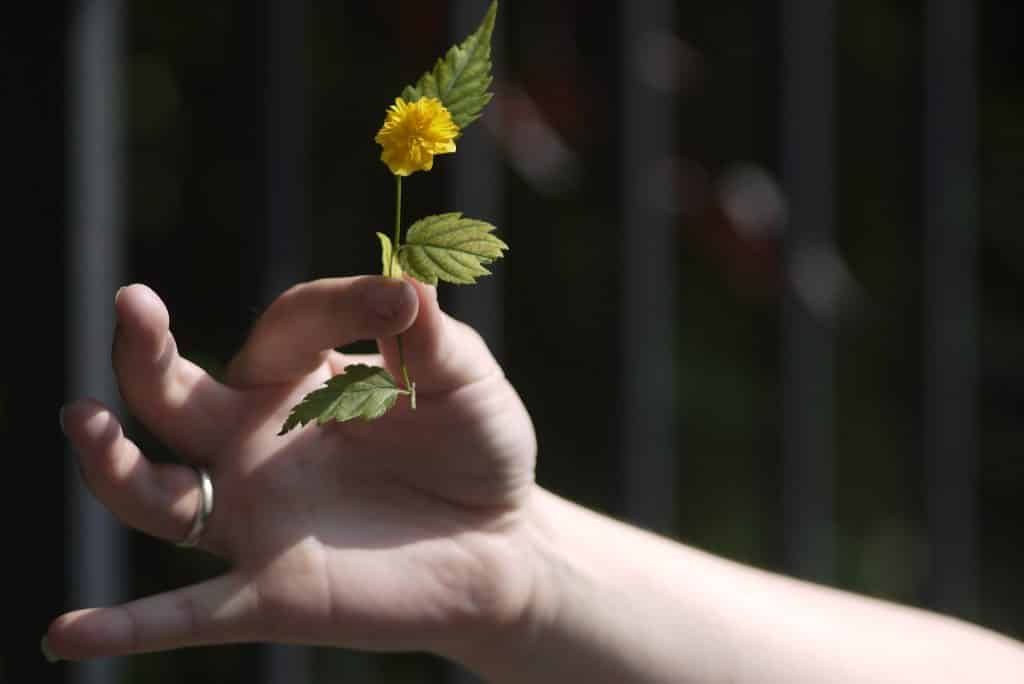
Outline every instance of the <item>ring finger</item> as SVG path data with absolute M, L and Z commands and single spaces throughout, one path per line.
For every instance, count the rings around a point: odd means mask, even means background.
M 84 481 L 95 497 L 126 525 L 158 538 L 173 542 L 183 541 L 191 528 L 201 501 L 199 480 L 194 469 L 186 465 L 150 462 L 135 444 L 125 436 L 119 422 L 110 410 L 95 400 L 81 400 L 68 405 L 62 411 L 62 427 L 77 452 Z M 211 551 L 211 536 L 207 530 L 197 545 Z

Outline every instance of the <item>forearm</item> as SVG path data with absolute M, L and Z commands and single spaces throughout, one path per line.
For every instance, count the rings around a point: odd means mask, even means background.
M 1017 642 L 960 621 L 795 580 L 743 566 L 632 528 L 538 490 L 523 528 L 539 571 L 529 615 L 520 633 L 490 648 L 463 655 L 464 662 L 493 683 L 530 682 L 757 682 L 1020 681 L 1024 675 L 1024 648 Z

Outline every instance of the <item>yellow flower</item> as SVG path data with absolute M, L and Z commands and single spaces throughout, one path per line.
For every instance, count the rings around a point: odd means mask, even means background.
M 381 158 L 395 176 L 407 176 L 418 170 L 430 171 L 432 167 L 434 155 L 454 152 L 456 148 L 454 141 L 459 132 L 458 126 L 452 121 L 451 114 L 438 99 L 425 97 L 409 104 L 401 98 L 396 98 L 395 103 L 388 108 L 386 120 L 374 140 L 382 146 Z

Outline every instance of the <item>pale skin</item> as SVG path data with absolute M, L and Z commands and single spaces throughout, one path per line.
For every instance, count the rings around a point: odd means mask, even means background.
M 228 560 L 227 575 L 120 606 L 76 610 L 54 619 L 45 637 L 50 656 L 75 660 L 235 642 L 301 643 L 383 651 L 428 651 L 462 663 L 491 682 L 1018 682 L 1024 680 L 1024 645 L 983 628 L 927 612 L 849 594 L 742 566 L 588 511 L 541 488 L 533 480 L 537 445 L 528 412 L 477 334 L 440 311 L 432 287 L 367 275 L 303 283 L 283 295 L 263 315 L 220 382 L 178 354 L 169 329 L 168 311 L 154 291 L 140 284 L 119 291 L 113 362 L 126 407 L 185 462 L 202 465 L 212 473 L 217 505 L 198 548 Z M 112 412 L 93 400 L 78 400 L 64 408 L 62 420 L 90 490 L 126 525 L 172 543 L 185 537 L 199 498 L 195 472 L 184 464 L 151 464 L 123 432 Z M 418 411 L 403 402 L 378 421 L 337 423 L 277 434 L 292 405 L 348 363 L 364 362 L 398 369 L 394 335 L 400 332 L 419 391 Z M 361 339 L 378 339 L 382 358 L 346 357 L 332 350 Z

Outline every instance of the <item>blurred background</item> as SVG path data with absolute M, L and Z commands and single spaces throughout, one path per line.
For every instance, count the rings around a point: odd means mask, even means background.
M 777 0 L 603 2 L 506 0 L 499 9 L 494 49 L 496 98 L 452 154 L 406 184 L 406 219 L 452 209 L 492 221 L 512 248 L 490 279 L 473 288 L 440 287 L 444 307 L 482 330 L 533 414 L 541 441 L 537 480 L 566 497 L 728 558 L 879 597 L 940 610 L 1024 639 L 1024 549 L 1020 500 L 1024 487 L 1024 236 L 1018 216 L 1024 173 L 1024 92 L 1020 5 L 992 0 Z M 37 640 L 59 612 L 175 588 L 219 571 L 217 562 L 122 529 L 84 493 L 56 420 L 63 401 L 88 394 L 119 404 L 109 365 L 113 293 L 123 283 L 145 281 L 166 301 L 181 353 L 218 374 L 272 298 L 296 281 L 379 270 L 377 231 L 392 219 L 393 186 L 373 139 L 390 101 L 483 17 L 486 0 L 351 2 L 87 0 L 13 6 L 2 30 L 6 173 L 6 372 L 0 383 L 0 421 L 7 439 L 9 502 L 4 571 L 12 589 L 0 682 L 471 682 L 469 675 L 423 654 L 365 655 L 339 650 L 225 646 L 69 665 L 46 665 Z M 175 458 L 126 415 L 129 430 L 153 458 Z

